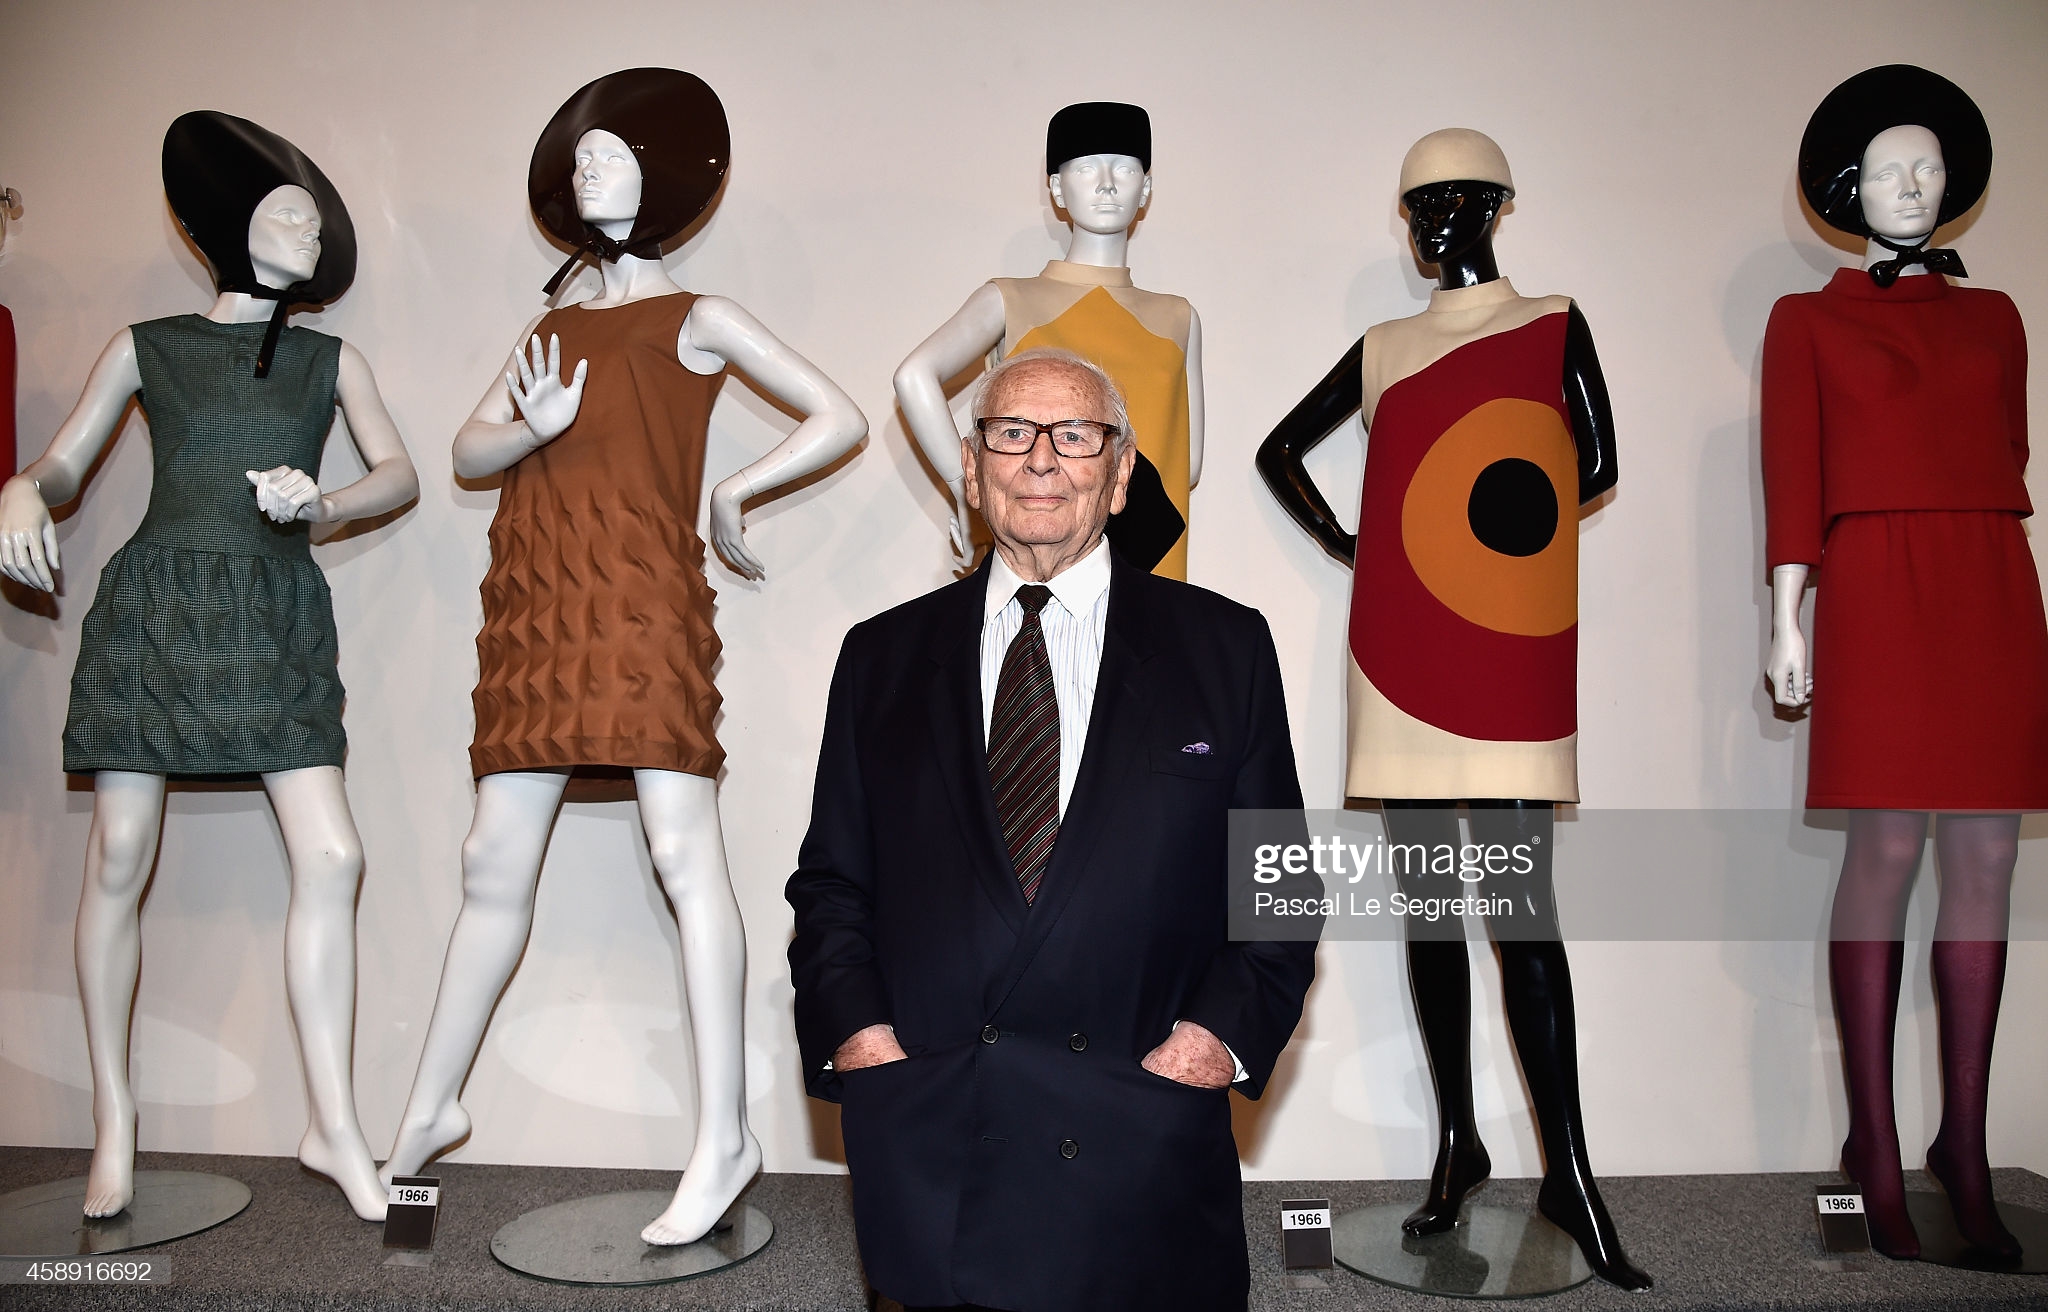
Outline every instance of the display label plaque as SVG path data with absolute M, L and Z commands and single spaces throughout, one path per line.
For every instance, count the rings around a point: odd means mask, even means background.
M 384 1247 L 425 1251 L 432 1247 L 438 1215 L 439 1197 L 439 1177 L 406 1176 L 393 1178 L 387 1194 L 387 1215 L 383 1239 Z
M 1283 1268 L 1289 1270 L 1328 1269 L 1333 1266 L 1331 1205 L 1328 1199 L 1284 1200 L 1281 1205 L 1281 1227 Z
M 1863 1197 L 1857 1185 L 1815 1185 L 1817 1219 L 1823 1249 L 1831 1253 L 1860 1253 L 1869 1251 L 1870 1245 Z

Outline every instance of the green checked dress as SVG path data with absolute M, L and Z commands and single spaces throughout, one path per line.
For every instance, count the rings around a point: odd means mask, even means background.
M 345 750 L 336 636 L 327 581 L 311 557 L 307 523 L 277 525 L 259 511 L 245 471 L 288 466 L 316 473 L 334 411 L 340 339 L 303 328 L 286 327 L 266 379 L 252 376 L 265 323 L 226 324 L 189 314 L 131 326 L 155 470 L 148 509 L 138 530 L 105 566 L 83 628 L 64 735 L 64 768 L 72 773 L 117 770 L 177 776 L 242 775 L 342 763 Z

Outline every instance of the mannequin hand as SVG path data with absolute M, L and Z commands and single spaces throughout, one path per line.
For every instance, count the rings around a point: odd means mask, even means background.
M 710 500 L 710 530 L 714 549 L 727 564 L 744 577 L 758 581 L 764 577 L 765 569 L 744 542 L 743 503 L 751 493 L 751 486 L 741 473 L 736 473 L 713 488 Z
M 46 592 L 55 592 L 53 573 L 60 567 L 58 546 L 53 522 L 33 480 L 17 474 L 0 486 L 0 573 L 19 583 Z
M 1225 1045 L 1211 1031 L 1191 1021 L 1179 1022 L 1165 1041 L 1148 1053 L 1141 1063 L 1145 1070 L 1168 1079 L 1198 1087 L 1218 1089 L 1226 1088 L 1234 1081 L 1236 1065 Z
M 551 334 L 545 353 L 536 333 L 530 341 L 531 359 L 515 354 L 517 369 L 506 374 L 506 382 L 518 412 L 539 446 L 553 440 L 572 424 L 579 412 L 588 360 L 579 361 L 569 382 L 565 385 L 561 380 L 561 356 L 558 337 Z
M 258 509 L 275 522 L 283 524 L 298 521 L 317 523 L 327 522 L 332 517 L 314 479 L 302 471 L 282 465 L 267 471 L 245 471 L 245 475 L 254 487 Z
M 895 1038 L 893 1025 L 877 1024 L 862 1029 L 843 1042 L 834 1054 L 832 1063 L 834 1070 L 841 1073 L 906 1059 L 907 1055 Z
M 1808 648 L 1802 632 L 1794 625 L 1774 629 L 1766 673 L 1777 704 L 1789 708 L 1807 706 L 1812 694 L 1812 679 L 1808 664 Z
M 962 561 L 970 560 L 973 553 L 972 529 L 972 507 L 967 503 L 963 481 L 950 485 L 953 505 L 949 525 L 949 536 L 951 548 L 956 558 Z

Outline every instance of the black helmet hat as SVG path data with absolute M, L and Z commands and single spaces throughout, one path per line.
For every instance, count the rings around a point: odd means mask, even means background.
M 1152 165 L 1152 134 L 1148 112 L 1139 106 L 1118 102 L 1097 101 L 1071 104 L 1056 112 L 1047 126 L 1046 173 L 1056 174 L 1067 161 L 1086 155 L 1115 154 L 1136 157 L 1148 172 Z

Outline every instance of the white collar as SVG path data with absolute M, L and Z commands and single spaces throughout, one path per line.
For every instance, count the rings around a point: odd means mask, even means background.
M 1106 534 L 1088 554 L 1044 583 L 1068 614 L 1078 618 L 1088 616 L 1111 582 L 1110 549 Z M 993 620 L 1013 599 L 1018 588 L 1026 582 L 1006 562 L 999 551 L 991 547 L 991 568 L 985 597 L 984 625 Z

